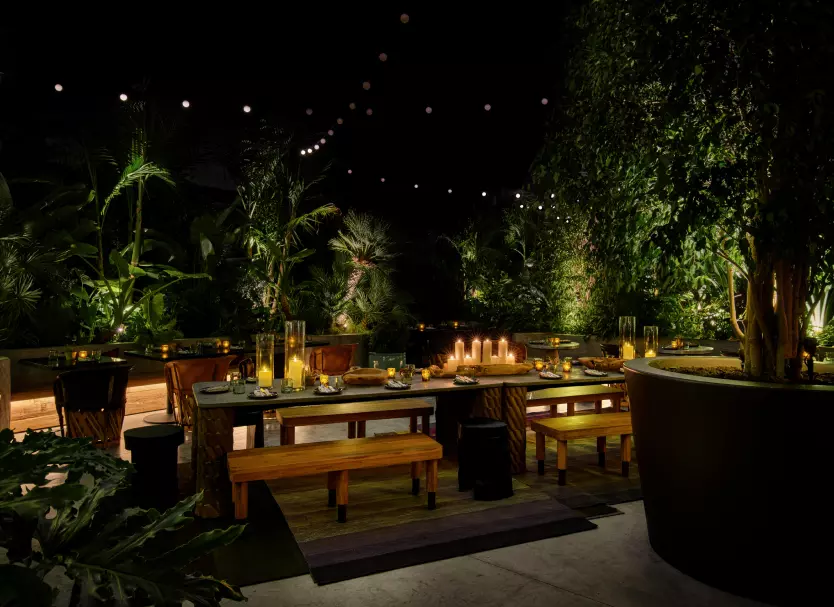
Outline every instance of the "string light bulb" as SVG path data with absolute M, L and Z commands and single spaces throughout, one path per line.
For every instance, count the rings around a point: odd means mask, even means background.
M 401 14 L 400 19 L 401 23 L 406 24 L 408 23 L 410 19 L 409 15 L 404 13 L 405 14 Z
M 482 192 L 482 197 L 486 197 L 487 196 L 487 192 L 485 191 Z
M 189 108 L 190 106 L 190 102 L 187 100 L 183 100 L 182 103 L 182 107 L 185 108 Z
M 539 205 L 538 208 L 538 210 L 542 210 L 543 206 L 542 208 L 542 205 Z
M 348 169 L 347 172 L 350 176 L 352 173 L 352 169 Z
M 373 110 L 370 108 L 369 107 L 366 111 L 366 115 L 369 116 L 371 116 L 373 114 Z
M 541 101 L 542 105 L 547 105 L 549 102 L 550 101 L 546 98 L 542 98 Z
M 326 139 L 325 138 L 321 138 L 320 141 L 321 144 L 325 144 L 326 143 Z
M 338 125 L 342 125 L 343 123 L 343 119 L 338 117 L 336 121 Z
M 122 93 L 119 97 L 121 101 L 125 102 L 128 100 L 128 96 L 126 94 Z
M 387 54 L 383 52 L 384 53 L 380 53 L 379 58 L 380 61 L 383 62 L 387 61 L 388 57 Z
M 551 199 L 555 198 L 555 194 L 552 193 L 550 196 Z
M 371 88 L 371 85 L 369 81 L 364 81 L 362 85 L 362 88 L 367 91 L 368 90 Z
M 486 111 L 490 111 L 491 109 L 491 104 L 485 104 L 484 106 L 484 110 Z
M 429 105 L 425 110 L 427 114 L 431 114 L 433 110 L 432 109 Z
M 452 194 L 452 189 L 450 189 L 452 188 L 448 189 L 448 193 L 451 194 Z
M 384 177 L 380 179 L 381 183 L 385 183 L 385 179 Z
M 314 151 L 310 148 L 308 148 L 307 151 L 308 154 L 312 154 L 313 152 Z
M 311 114 L 312 116 L 313 112 L 312 108 L 307 108 L 305 111 L 306 115 L 310 116 Z
M 523 210 L 524 206 L 523 203 L 522 205 L 521 203 L 520 208 L 522 208 Z
M 306 155 L 306 150 L 302 149 L 300 152 L 300 153 L 302 156 Z
M 353 102 L 352 101 L 349 105 L 349 109 L 354 110 L 356 109 L 356 104 Z
M 246 113 L 250 113 L 251 111 L 251 107 L 248 105 L 244 105 L 243 108 L 243 112 Z
M 334 131 L 331 129 L 327 131 L 327 133 L 329 136 L 333 136 L 334 135 Z
M 320 149 L 320 147 L 317 143 L 316 145 L 315 143 L 314 148 L 316 150 Z
M 419 185 L 418 184 L 414 184 L 414 188 L 417 189 L 419 188 Z
M 519 199 L 521 196 L 520 192 L 515 194 L 516 199 Z
M 63 86 L 59 83 L 58 83 L 54 85 L 54 87 L 55 91 L 59 92 L 63 91 Z

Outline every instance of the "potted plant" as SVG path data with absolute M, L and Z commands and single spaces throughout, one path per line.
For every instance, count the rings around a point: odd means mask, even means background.
M 829 105 L 834 95 L 832 7 L 827 3 L 674 1 L 628 3 L 602 0 L 586 4 L 576 19 L 580 43 L 569 68 L 569 95 L 538 173 L 539 180 L 564 200 L 581 199 L 588 214 L 589 242 L 595 254 L 620 281 L 642 282 L 693 245 L 726 261 L 731 323 L 742 344 L 743 364 L 722 359 L 646 359 L 628 362 L 626 371 L 650 540 L 655 550 L 675 566 L 705 581 L 738 592 L 780 602 L 815 585 L 813 541 L 774 521 L 804 516 L 797 496 L 797 472 L 826 457 L 820 441 L 805 442 L 801 450 L 789 448 L 785 440 L 790 421 L 799 410 L 824 427 L 831 422 L 834 386 L 810 385 L 803 373 L 803 347 L 808 326 L 808 310 L 832 282 L 834 231 L 834 118 Z M 736 303 L 744 301 L 743 319 L 737 318 Z M 747 287 L 736 294 L 736 282 Z

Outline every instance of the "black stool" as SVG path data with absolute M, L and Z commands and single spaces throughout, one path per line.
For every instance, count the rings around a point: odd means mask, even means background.
M 178 448 L 184 441 L 184 432 L 182 426 L 168 425 L 153 425 L 124 431 L 124 447 L 131 452 L 131 460 L 136 470 L 132 480 L 135 499 L 139 506 L 146 508 L 155 508 L 161 511 L 172 506 L 178 502 L 177 456 Z
M 508 429 L 506 423 L 498 420 L 483 418 L 472 418 L 461 422 L 460 436 L 458 443 L 458 452 L 459 468 L 458 475 L 460 491 L 474 490 L 473 499 L 486 501 L 504 499 L 513 495 Z

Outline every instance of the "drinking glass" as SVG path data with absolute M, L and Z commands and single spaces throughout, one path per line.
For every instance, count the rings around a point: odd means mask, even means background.
M 413 365 L 408 365 L 400 369 L 400 377 L 402 382 L 407 384 L 411 384 L 412 382 L 414 371 Z
M 91 354 L 95 362 L 100 362 L 102 357 L 102 351 L 99 349 L 95 349 L 97 350 L 92 350 Z
M 291 393 L 295 391 L 294 384 L 294 379 L 287 377 L 281 378 L 281 393 Z

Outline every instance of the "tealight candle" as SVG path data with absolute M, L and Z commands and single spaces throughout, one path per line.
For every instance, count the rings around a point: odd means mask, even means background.
M 634 359 L 635 355 L 635 349 L 633 344 L 625 342 L 622 347 L 622 355 L 624 360 L 630 360 Z
M 562 365 L 562 369 L 564 373 L 570 373 L 572 369 L 572 363 L 570 360 L 566 359 L 563 363 Z
M 425 324 L 421 323 L 418 326 L 419 331 L 421 331 L 421 332 L 425 330 Z
M 161 351 L 164 355 L 165 354 L 169 352 L 169 346 L 168 344 L 165 344 L 161 345 Z
M 429 368 L 423 368 L 421 371 L 421 377 L 422 381 L 426 382 L 430 381 L 431 377 L 431 373 Z
M 84 350 L 80 350 L 79 352 L 78 350 L 78 359 L 80 360 L 84 360 L 88 358 L 88 352 Z
M 541 360 L 536 360 L 535 359 L 534 364 L 536 371 L 542 371 L 544 368 L 544 362 Z
M 328 386 L 329 384 L 329 376 L 324 374 L 320 374 L 322 375 L 319 375 L 320 385 L 323 386 Z
M 396 375 L 396 369 L 392 367 L 391 368 L 387 368 L 387 374 L 389 379 L 394 379 Z
M 645 353 L 645 357 L 649 358 L 654 357 L 656 357 L 656 353 L 655 350 L 647 350 Z
M 228 340 L 223 340 L 222 342 L 222 346 L 225 350 L 226 349 L 230 348 L 230 341 Z

